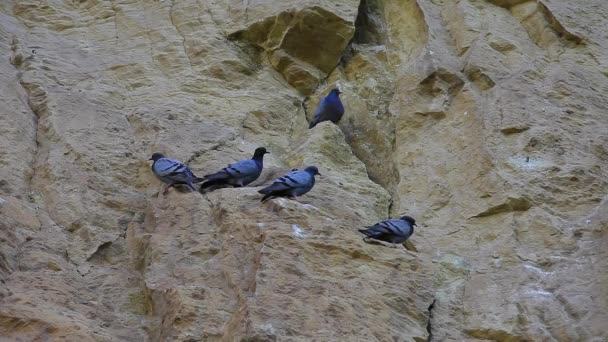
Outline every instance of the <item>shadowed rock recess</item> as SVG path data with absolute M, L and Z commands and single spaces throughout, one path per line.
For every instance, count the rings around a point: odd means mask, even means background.
M 604 34 L 608 9 L 604 1 L 528 0 L 288 0 L 44 1 L 0 0 L 0 187 L 0 341 L 14 341 L 606 341 L 608 337 L 608 115 L 608 37 Z M 187 162 L 198 176 L 250 156 L 258 145 L 269 148 L 262 177 L 248 187 L 200 194 L 171 190 L 165 198 L 147 160 L 156 151 Z M 323 176 L 300 203 L 279 198 L 260 205 L 257 190 L 287 170 L 317 164 Z M 357 228 L 408 213 L 419 223 L 408 250 L 363 242 Z M 309 131 L 307 122 L 320 99 L 339 84 L 346 113 L 337 126 L 325 121 Z

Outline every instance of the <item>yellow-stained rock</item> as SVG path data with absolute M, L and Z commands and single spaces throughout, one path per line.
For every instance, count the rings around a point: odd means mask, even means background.
M 398 0 L 114 1 L 0 1 L 0 97 L 0 340 L 30 341 L 605 341 L 608 303 L 608 196 L 607 39 L 604 33 L 608 9 L 602 1 L 457 0 L 445 1 Z M 204 194 L 172 188 L 165 197 L 147 159 L 157 151 L 188 163 L 198 177 L 250 156 L 257 146 L 268 147 L 263 175 L 248 187 L 222 189 Z M 261 203 L 258 189 L 292 169 L 316 164 L 321 173 L 313 190 L 296 201 L 280 198 Z M 419 224 L 406 247 L 364 242 L 357 229 L 404 213 L 414 216 Z M 337 85 L 347 112 L 337 125 L 325 121 L 309 131 L 307 123 L 320 99 Z

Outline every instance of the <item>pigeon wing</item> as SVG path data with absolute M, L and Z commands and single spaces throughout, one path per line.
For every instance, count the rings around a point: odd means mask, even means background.
M 408 222 L 398 219 L 390 219 L 383 221 L 380 223 L 387 232 L 393 235 L 408 237 L 412 234 L 412 228 Z
M 310 179 L 311 177 L 309 173 L 305 171 L 293 171 L 275 180 L 273 184 L 259 191 L 260 193 L 265 194 L 272 192 L 279 191 L 283 191 L 292 189 L 305 187 L 310 184 Z
M 184 181 L 186 181 L 194 177 L 189 167 L 177 160 L 168 158 L 161 158 L 155 162 L 153 166 L 153 170 L 156 175 L 160 177 L 164 177 L 173 179 L 177 180 L 181 180 L 182 177 Z
M 326 98 L 323 98 L 319 103 L 317 107 L 313 116 L 313 118 L 310 123 L 309 128 L 311 128 L 315 126 L 320 122 L 326 119 L 325 117 L 326 115 L 326 106 L 327 108 L 326 101 L 327 103 Z
M 382 222 L 377 223 L 372 226 L 368 228 L 369 231 L 374 233 L 375 234 L 382 234 L 391 233 L 390 225 L 389 227 L 386 223 L 386 221 L 382 221 Z
M 246 176 L 254 174 L 260 171 L 257 164 L 253 159 L 248 159 L 246 160 L 242 160 L 233 164 L 229 165 L 230 166 L 224 169 L 230 174 L 237 177 L 240 176 Z
M 258 172 L 257 163 L 253 160 L 249 159 L 247 160 L 242 160 L 235 163 L 229 165 L 216 173 L 204 176 L 205 180 L 209 181 L 222 180 L 234 178 L 238 179 L 241 178 L 246 177 L 257 172 Z
M 404 235 L 404 228 L 401 224 L 400 220 L 388 219 L 390 220 L 385 220 L 368 227 L 366 235 L 372 237 L 377 236 L 381 236 L 386 234 L 393 235 Z
M 327 119 L 337 124 L 339 120 L 340 120 L 344 113 L 344 108 L 339 97 L 336 96 L 335 98 L 330 100 L 328 106 L 328 110 Z

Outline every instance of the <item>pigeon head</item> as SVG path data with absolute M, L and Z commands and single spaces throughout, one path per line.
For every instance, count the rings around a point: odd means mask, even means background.
M 337 88 L 335 88 L 330 91 L 330 95 L 339 96 L 339 94 L 343 93 Z
M 404 216 L 400 218 L 400 219 L 405 221 L 409 223 L 413 226 L 417 226 L 415 219 L 409 216 Z
M 253 160 L 254 159 L 262 159 L 264 155 L 264 154 L 271 153 L 265 149 L 267 148 L 262 147 L 258 147 L 254 152 Z
M 303 170 L 309 173 L 314 176 L 315 175 L 322 175 L 319 172 L 318 168 L 315 166 L 308 166 Z
M 154 152 L 149 160 L 157 161 L 157 160 L 165 157 L 162 153 L 156 152 L 155 154 Z

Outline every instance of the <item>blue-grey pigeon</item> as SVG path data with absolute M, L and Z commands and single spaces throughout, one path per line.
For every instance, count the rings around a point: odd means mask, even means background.
M 157 178 L 168 185 L 163 193 L 166 194 L 169 189 L 175 185 L 187 185 L 191 190 L 196 191 L 193 183 L 197 183 L 204 180 L 195 176 L 188 166 L 177 160 L 169 158 L 167 158 L 161 153 L 156 152 L 152 154 L 152 157 L 148 160 L 153 160 L 152 169 L 153 172 Z
M 293 171 L 275 180 L 272 185 L 257 191 L 265 196 L 260 200 L 263 202 L 272 197 L 288 197 L 289 199 L 293 199 L 306 193 L 312 189 L 315 183 L 315 175 L 320 175 L 317 167 L 313 166 L 308 166 L 302 171 Z
M 313 128 L 319 123 L 323 121 L 332 121 L 335 125 L 340 120 L 344 113 L 344 108 L 340 99 L 338 95 L 342 92 L 336 88 L 331 90 L 329 94 L 320 101 L 317 107 L 309 126 L 309 129 Z
M 241 160 L 222 169 L 217 173 L 206 175 L 203 177 L 205 181 L 201 186 L 201 190 L 213 186 L 217 186 L 230 185 L 236 187 L 240 187 L 245 186 L 256 180 L 261 174 L 263 167 L 263 160 L 264 154 L 269 153 L 264 147 L 258 147 L 255 151 L 252 159 Z
M 377 223 L 371 226 L 365 227 L 368 229 L 362 229 L 358 230 L 365 235 L 364 239 L 371 238 L 378 240 L 392 243 L 394 248 L 396 243 L 402 244 L 413 234 L 416 224 L 415 219 L 409 216 L 404 216 L 399 219 L 388 219 Z

